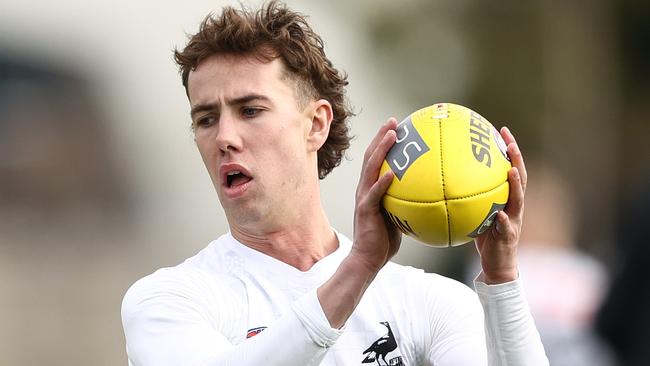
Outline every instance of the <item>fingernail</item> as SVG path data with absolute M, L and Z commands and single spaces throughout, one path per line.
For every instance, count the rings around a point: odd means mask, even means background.
M 385 174 L 384 172 L 383 179 L 385 179 L 387 181 L 392 182 L 392 180 L 394 175 L 392 171 L 390 170 L 388 170 Z

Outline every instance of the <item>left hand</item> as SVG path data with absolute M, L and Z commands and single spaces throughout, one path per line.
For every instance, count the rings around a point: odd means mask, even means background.
M 475 242 L 480 258 L 483 280 L 486 284 L 498 284 L 512 281 L 518 278 L 517 249 L 522 227 L 524 208 L 524 197 L 527 181 L 527 174 L 521 152 L 512 134 L 507 127 L 502 127 L 500 132 L 507 145 L 507 153 L 511 160 L 512 166 L 508 173 L 509 189 L 509 198 L 504 210 L 498 212 L 494 225 L 488 230 L 476 238 Z
M 367 149 L 365 154 L 358 186 L 356 192 L 354 219 L 354 237 L 353 244 L 350 254 L 350 258 L 355 258 L 356 262 L 364 266 L 372 272 L 378 272 L 397 252 L 401 243 L 401 233 L 387 218 L 383 212 L 381 200 L 393 179 L 393 173 L 390 169 L 380 176 L 381 166 L 388 152 L 396 140 L 396 134 L 397 122 L 395 118 L 390 118 L 379 130 Z

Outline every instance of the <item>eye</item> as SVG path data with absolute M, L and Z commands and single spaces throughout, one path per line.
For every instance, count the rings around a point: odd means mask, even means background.
M 209 115 L 205 115 L 207 116 L 202 116 L 197 119 L 194 123 L 194 127 L 205 128 L 203 127 L 208 127 L 214 124 L 216 120 L 214 116 Z
M 262 110 L 263 109 L 252 107 L 244 107 L 241 109 L 241 113 L 243 117 L 248 118 L 252 118 L 258 115 Z

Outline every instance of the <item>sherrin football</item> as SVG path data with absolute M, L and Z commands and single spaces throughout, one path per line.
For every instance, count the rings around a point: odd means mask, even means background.
M 383 206 L 392 222 L 404 233 L 425 244 L 437 247 L 457 246 L 471 241 L 491 226 L 498 211 L 504 208 L 508 198 L 509 188 L 507 177 L 511 164 L 506 152 L 506 145 L 500 134 L 487 119 L 468 108 L 450 103 L 439 103 L 414 112 L 397 125 L 397 141 L 388 153 L 381 169 L 382 174 L 391 169 L 394 174 L 393 180 L 382 200 Z

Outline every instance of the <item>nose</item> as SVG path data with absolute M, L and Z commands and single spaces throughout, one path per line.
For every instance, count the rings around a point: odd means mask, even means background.
M 223 154 L 227 153 L 229 151 L 237 151 L 241 149 L 241 142 L 242 142 L 238 126 L 234 118 L 224 113 L 219 118 L 217 134 L 215 138 L 218 147 Z

